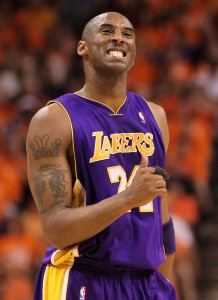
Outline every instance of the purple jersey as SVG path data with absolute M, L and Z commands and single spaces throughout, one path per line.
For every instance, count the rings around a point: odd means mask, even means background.
M 141 152 L 146 153 L 149 159 L 149 166 L 157 166 L 164 167 L 165 151 L 161 133 L 153 114 L 146 101 L 140 96 L 131 92 L 127 92 L 126 102 L 114 113 L 109 107 L 99 102 L 70 93 L 62 96 L 51 102 L 56 102 L 62 106 L 68 116 L 72 130 L 75 164 L 76 181 L 73 194 L 78 195 L 73 203 L 74 207 L 78 205 L 89 205 L 97 203 L 126 189 L 131 183 L 141 161 Z M 161 205 L 161 197 L 156 197 L 152 202 L 141 207 L 135 208 L 125 214 L 97 235 L 85 241 L 78 245 L 78 255 L 96 261 L 102 262 L 109 265 L 117 265 L 148 270 L 154 269 L 164 261 L 164 256 L 162 236 Z M 43 262 L 48 264 L 55 249 L 51 246 Z

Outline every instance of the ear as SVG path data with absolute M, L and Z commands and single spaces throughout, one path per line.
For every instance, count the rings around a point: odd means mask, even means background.
M 77 47 L 77 51 L 78 55 L 82 56 L 83 57 L 87 55 L 88 53 L 88 49 L 87 45 L 85 41 L 80 40 Z

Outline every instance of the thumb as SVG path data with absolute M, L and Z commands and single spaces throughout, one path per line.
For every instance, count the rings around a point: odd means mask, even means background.
M 148 165 L 148 158 L 146 154 L 145 153 L 141 153 L 141 158 L 140 167 L 147 167 Z

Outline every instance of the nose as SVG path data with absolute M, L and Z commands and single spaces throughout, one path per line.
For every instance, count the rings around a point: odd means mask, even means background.
M 124 41 L 123 38 L 122 32 L 120 30 L 116 30 L 113 35 L 112 37 L 112 41 L 115 42 L 122 43 Z

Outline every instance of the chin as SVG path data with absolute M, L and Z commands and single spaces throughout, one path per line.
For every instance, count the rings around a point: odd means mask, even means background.
M 130 66 L 123 63 L 118 62 L 114 62 L 112 63 L 108 63 L 104 65 L 104 69 L 106 72 L 106 70 L 110 72 L 110 71 L 114 73 L 121 73 L 121 74 L 125 72 L 129 72 L 128 71 L 130 68 Z

